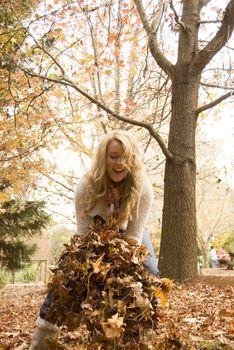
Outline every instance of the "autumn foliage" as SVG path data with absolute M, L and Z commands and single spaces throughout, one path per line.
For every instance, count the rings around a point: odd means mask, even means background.
M 141 335 L 145 328 L 156 329 L 158 321 L 158 299 L 165 304 L 166 296 L 171 286 L 171 280 L 160 280 L 143 266 L 148 253 L 144 246 L 137 246 L 135 241 L 122 238 L 116 229 L 105 227 L 96 226 L 86 235 L 73 237 L 70 244 L 66 247 L 54 272 L 52 281 L 49 285 L 49 290 L 53 290 L 54 294 L 53 300 L 46 317 L 48 321 L 61 325 L 65 325 L 69 331 L 73 331 L 84 324 L 89 332 L 89 343 L 90 349 L 112 349 L 115 343 L 115 349 L 125 349 L 137 343 L 141 344 Z

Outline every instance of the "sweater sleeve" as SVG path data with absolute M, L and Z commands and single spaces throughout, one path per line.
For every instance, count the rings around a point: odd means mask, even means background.
M 79 181 L 76 188 L 75 193 L 75 209 L 77 228 L 77 234 L 86 234 L 90 225 L 92 224 L 92 219 L 88 214 L 84 213 L 83 208 L 83 203 L 82 199 L 84 198 L 85 194 L 85 177 L 83 176 Z
M 142 183 L 142 187 L 138 201 L 133 209 L 132 218 L 128 223 L 127 227 L 126 232 L 127 237 L 138 241 L 141 245 L 143 233 L 152 205 L 153 199 L 153 189 L 152 185 L 150 181 L 147 177 L 145 177 Z

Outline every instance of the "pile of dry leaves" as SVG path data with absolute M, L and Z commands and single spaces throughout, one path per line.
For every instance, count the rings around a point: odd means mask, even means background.
M 73 331 L 84 325 L 88 333 L 87 341 L 89 349 L 130 349 L 134 344 L 138 344 L 139 348 L 143 348 L 142 335 L 146 329 L 156 330 L 159 315 L 158 310 L 158 299 L 162 303 L 166 303 L 166 297 L 173 282 L 167 279 L 160 280 L 143 266 L 148 253 L 144 246 L 138 246 L 135 241 L 121 238 L 117 230 L 109 225 L 105 226 L 96 225 L 87 235 L 79 236 L 74 236 L 59 260 L 58 267 L 54 269 L 52 281 L 49 285 L 49 291 L 53 291 L 53 301 L 47 313 L 47 320 L 60 326 L 66 326 L 69 331 Z

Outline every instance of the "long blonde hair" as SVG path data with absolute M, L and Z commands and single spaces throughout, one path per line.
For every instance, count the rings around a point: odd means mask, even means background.
M 125 178 L 121 181 L 121 211 L 119 217 L 119 222 L 121 222 L 131 218 L 131 214 L 132 210 L 136 204 L 140 192 L 143 169 L 143 164 L 140 155 L 140 151 L 136 140 L 130 132 L 119 130 L 113 130 L 104 136 L 97 148 L 92 167 L 86 175 L 86 193 L 84 197 L 84 212 L 87 213 L 95 206 L 96 201 L 106 195 L 108 188 L 107 188 L 106 159 L 107 147 L 112 140 L 116 140 L 122 143 L 124 151 L 121 162 L 126 167 L 127 171 Z

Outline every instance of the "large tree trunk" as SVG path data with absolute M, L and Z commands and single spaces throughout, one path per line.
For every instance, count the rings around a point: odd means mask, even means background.
M 196 207 L 195 194 L 196 172 L 195 147 L 195 135 L 197 115 L 196 113 L 198 98 L 198 94 L 200 75 L 195 76 L 189 73 L 189 66 L 184 66 L 179 69 L 176 67 L 172 80 L 173 84 L 172 103 L 172 112 L 168 145 L 168 150 L 174 154 L 174 159 L 166 161 L 165 172 L 164 205 L 163 209 L 162 232 L 159 265 L 159 270 L 162 276 L 166 276 L 180 281 L 193 280 L 197 275 L 197 251 L 196 228 Z

